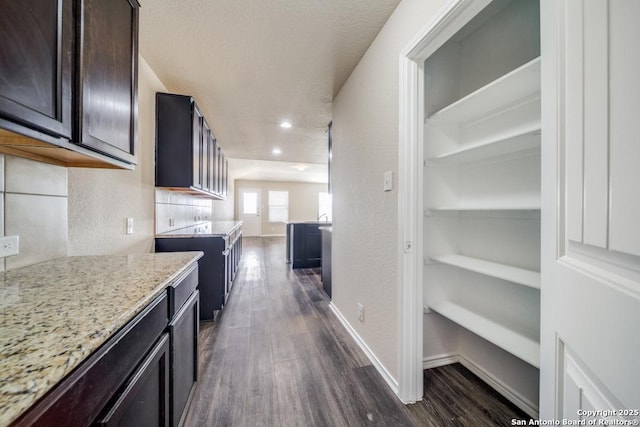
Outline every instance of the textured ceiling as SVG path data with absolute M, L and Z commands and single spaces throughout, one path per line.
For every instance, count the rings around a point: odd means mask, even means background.
M 140 21 L 140 52 L 170 92 L 193 95 L 229 157 L 308 163 L 327 163 L 327 141 L 326 128 L 331 119 L 332 100 L 400 0 L 147 0 L 141 2 Z M 284 120 L 291 121 L 292 129 L 282 129 L 278 124 Z M 278 156 L 271 153 L 276 146 L 283 152 Z

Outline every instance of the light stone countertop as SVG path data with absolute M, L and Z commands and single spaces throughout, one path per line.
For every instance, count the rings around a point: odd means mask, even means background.
M 161 293 L 191 265 L 203 256 L 201 251 L 113 256 L 86 256 L 61 258 L 0 273 L 0 426 L 8 425 L 25 411 Z
M 223 237 L 228 235 L 234 231 L 234 230 L 242 225 L 242 221 L 214 221 L 210 222 L 205 222 L 192 226 L 176 230 L 156 234 L 155 238 L 179 238 L 202 237 Z

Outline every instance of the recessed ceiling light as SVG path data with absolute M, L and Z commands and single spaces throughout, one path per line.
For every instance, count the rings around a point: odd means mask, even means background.
M 291 123 L 287 121 L 284 121 L 280 123 L 280 126 L 283 128 L 291 128 L 292 126 L 292 124 Z
M 298 165 L 293 165 L 292 167 L 297 170 L 302 172 L 308 168 L 308 165 L 300 164 L 296 164 Z
M 272 154 L 276 155 L 280 155 L 281 154 L 281 150 L 279 148 L 275 148 L 272 150 Z

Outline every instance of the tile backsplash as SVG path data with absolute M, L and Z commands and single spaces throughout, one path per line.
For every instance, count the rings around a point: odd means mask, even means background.
M 0 210 L 0 232 L 5 236 L 19 235 L 19 255 L 0 258 L 0 270 L 8 270 L 67 255 L 68 233 L 68 218 L 67 209 L 68 185 L 67 168 L 11 156 L 0 155 L 0 189 L 1 193 Z
M 175 230 L 195 225 L 202 222 L 212 220 L 212 200 L 198 197 L 190 194 L 182 193 L 160 189 L 156 189 L 156 232 L 161 233 Z

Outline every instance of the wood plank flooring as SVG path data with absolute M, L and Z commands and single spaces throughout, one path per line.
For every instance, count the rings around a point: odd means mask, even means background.
M 319 269 L 292 270 L 284 261 L 284 238 L 243 238 L 244 252 L 229 302 L 215 323 L 201 323 L 199 381 L 185 422 L 186 426 L 465 426 L 511 425 L 511 419 L 525 416 L 458 364 L 425 372 L 425 401 L 405 407 L 390 390 L 366 357 L 328 308 L 329 301 L 321 288 Z

